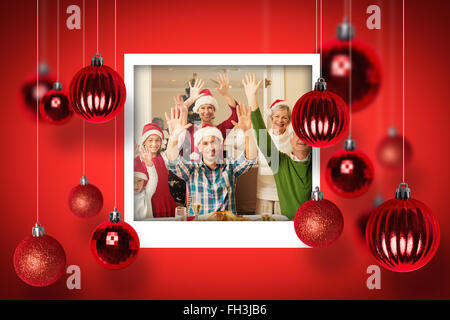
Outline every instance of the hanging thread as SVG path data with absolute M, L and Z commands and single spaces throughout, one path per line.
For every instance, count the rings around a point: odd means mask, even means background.
M 404 184 L 405 182 L 405 0 L 403 0 L 402 5 L 402 80 L 402 135 L 402 180 Z
M 86 132 L 86 123 L 83 119 L 82 124 L 82 173 L 84 177 L 86 174 L 86 144 L 85 140 Z M 84 68 L 86 64 L 85 59 L 85 31 L 86 27 L 85 12 L 85 0 L 83 0 L 83 18 L 82 45 L 82 51 L 83 49 L 82 56 L 82 68 Z
M 39 0 L 36 0 L 36 58 L 36 90 L 37 94 L 36 113 L 37 114 L 36 119 L 36 176 L 36 221 L 39 222 L 39 99 L 38 91 L 39 85 Z
M 352 136 L 352 84 L 352 73 L 353 69 L 352 50 L 352 36 L 350 36 L 349 39 L 349 59 L 350 63 L 349 82 L 349 104 L 348 102 L 349 110 L 349 138 L 353 137 Z M 352 0 L 347 0 L 349 1 L 348 5 L 349 15 L 349 19 L 348 24 L 349 22 L 349 28 L 351 28 L 352 22 Z

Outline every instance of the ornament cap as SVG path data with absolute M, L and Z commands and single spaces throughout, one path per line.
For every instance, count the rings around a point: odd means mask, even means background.
M 396 190 L 395 194 L 395 198 L 398 199 L 406 200 L 410 199 L 411 195 L 411 191 L 407 183 L 403 182 L 401 183 L 400 183 L 398 188 Z
M 111 213 L 110 211 L 110 215 L 109 220 L 114 223 L 119 223 L 117 222 L 121 221 L 121 213 L 117 211 L 117 210 L 116 206 Z
M 348 21 L 347 17 L 345 17 L 342 23 L 338 25 L 337 30 L 337 38 L 342 41 L 348 41 L 353 39 L 355 35 L 355 31 L 354 26 L 348 23 Z
M 96 52 L 94 56 L 91 61 L 91 66 L 102 66 L 103 64 L 103 59 L 100 53 Z
M 349 137 L 344 143 L 344 149 L 347 151 L 354 151 L 356 148 L 356 141 L 352 139 L 352 138 L 350 135 Z
M 44 230 L 44 228 L 39 224 L 41 223 L 37 222 L 36 223 L 34 227 L 32 227 L 32 235 L 33 237 L 37 237 L 44 236 L 45 235 Z
M 319 91 L 325 91 L 327 89 L 327 85 L 324 78 L 319 78 L 315 84 L 314 89 L 314 90 Z
M 323 193 L 324 192 L 320 191 L 319 187 L 314 187 L 316 188 L 312 191 L 311 195 L 311 199 L 315 201 L 323 200 Z
M 45 75 L 49 74 L 50 69 L 49 68 L 48 64 L 46 62 L 42 62 L 40 63 L 39 63 L 38 67 L 38 71 L 39 75 Z
M 80 185 L 84 186 L 89 184 L 89 182 L 86 176 L 84 175 L 83 175 L 80 180 Z
M 53 90 L 60 91 L 62 90 L 62 86 L 61 82 L 57 81 L 53 84 Z
M 398 134 L 398 133 L 397 129 L 393 126 L 391 126 L 388 130 L 388 136 L 393 137 L 397 136 Z
M 375 208 L 379 206 L 383 203 L 384 203 L 385 200 L 383 196 L 381 195 L 377 195 L 373 200 L 373 205 Z

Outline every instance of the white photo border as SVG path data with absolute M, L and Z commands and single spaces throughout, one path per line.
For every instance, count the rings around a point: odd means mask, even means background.
M 139 236 L 141 248 L 307 248 L 309 247 L 300 241 L 294 232 L 293 221 L 278 221 L 274 222 L 258 221 L 235 221 L 231 222 L 213 221 L 134 221 L 134 131 L 134 78 L 135 66 L 176 65 L 196 66 L 203 65 L 216 65 L 267 66 L 271 65 L 302 66 L 307 65 L 312 66 L 312 76 L 311 83 L 313 88 L 316 81 L 320 76 L 320 54 L 315 54 L 124 54 L 124 79 L 127 90 L 127 97 L 124 110 L 124 221 L 128 223 L 135 229 Z M 320 186 L 320 151 L 317 147 L 312 150 L 312 187 Z

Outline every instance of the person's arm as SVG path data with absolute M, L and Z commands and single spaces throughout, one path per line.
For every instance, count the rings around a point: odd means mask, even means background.
M 149 179 L 145 188 L 145 190 L 146 196 L 148 201 L 151 201 L 151 199 L 156 190 L 156 189 L 158 182 L 158 176 L 154 165 L 150 166 L 146 166 L 147 171 L 149 176 Z
M 217 78 L 219 84 L 219 88 L 216 88 L 216 91 L 220 93 L 225 99 L 228 105 L 232 108 L 236 107 L 236 102 L 229 92 L 229 86 L 230 80 L 228 75 L 224 74 L 220 74 Z
M 247 106 L 243 104 L 241 105 L 237 105 L 237 113 L 239 122 L 233 121 L 233 124 L 244 132 L 245 138 L 245 156 L 247 160 L 253 160 L 257 158 L 258 152 L 256 142 L 251 131 L 252 127 L 252 123 L 249 108 L 245 107 Z
M 202 89 L 204 85 L 204 81 L 201 79 L 196 78 L 193 86 L 191 85 L 191 81 L 189 81 L 189 96 L 187 100 L 183 102 L 185 108 L 189 109 L 190 106 L 195 103 L 195 101 L 199 99 L 200 97 L 204 96 L 204 93 L 200 94 L 200 92 Z
M 254 111 L 259 108 L 257 97 L 257 93 L 259 89 L 261 86 L 263 79 L 256 83 L 256 77 L 255 73 L 249 73 L 247 76 L 246 74 L 243 80 L 242 78 L 242 82 L 247 99 L 248 103 L 248 105 L 251 109 L 251 111 Z
M 169 131 L 169 138 L 167 147 L 166 152 L 167 159 L 170 161 L 174 161 L 179 157 L 178 140 L 181 134 L 193 124 L 187 123 L 187 114 L 185 109 L 176 107 L 177 108 L 171 108 L 171 115 L 170 119 L 166 111 L 165 115 Z
M 259 108 L 251 112 L 251 120 L 253 127 L 254 133 L 256 138 L 257 144 L 259 148 L 270 165 L 272 160 L 272 149 L 277 154 L 281 154 L 274 144 L 269 133 L 268 132 L 264 123 L 260 109 Z

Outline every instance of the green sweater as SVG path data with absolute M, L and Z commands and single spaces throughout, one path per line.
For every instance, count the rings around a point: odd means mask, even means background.
M 276 184 L 282 214 L 286 216 L 290 219 L 293 219 L 298 209 L 303 203 L 311 198 L 312 184 L 312 171 L 311 158 L 306 161 L 295 161 L 287 154 L 280 152 L 273 143 L 264 123 L 260 110 L 258 109 L 251 113 L 251 118 L 259 148 L 262 150 L 267 150 L 267 152 L 262 152 L 270 165 L 273 158 L 271 155 L 273 150 L 279 154 L 279 166 L 277 172 L 274 172 L 274 177 Z M 267 146 L 262 145 L 259 134 L 259 129 L 263 129 L 267 138 Z

